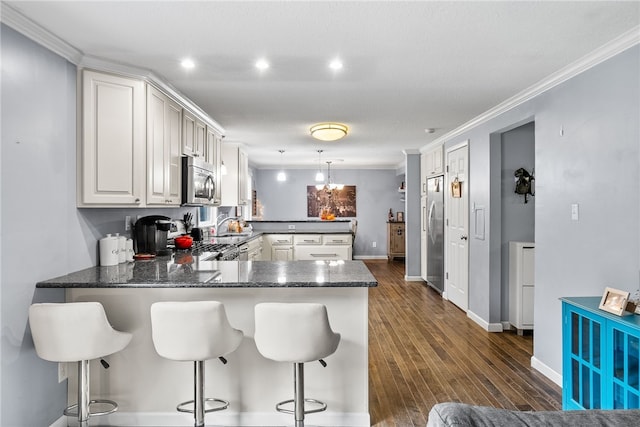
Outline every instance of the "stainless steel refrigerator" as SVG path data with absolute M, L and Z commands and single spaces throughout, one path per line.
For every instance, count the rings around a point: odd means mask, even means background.
M 426 218 L 427 238 L 426 269 L 427 283 L 438 291 L 442 293 L 444 289 L 444 190 L 444 179 L 443 175 L 427 179 L 427 183 L 426 208 L 427 206 Z

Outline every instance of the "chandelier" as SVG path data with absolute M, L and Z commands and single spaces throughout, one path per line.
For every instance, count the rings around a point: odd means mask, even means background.
M 332 162 L 331 161 L 327 161 L 327 180 L 325 184 L 320 184 L 316 185 L 316 189 L 318 190 L 322 190 L 326 191 L 330 193 L 334 190 L 341 190 L 345 187 L 344 186 L 343 184 L 336 184 L 332 182 L 330 171 L 330 166 Z

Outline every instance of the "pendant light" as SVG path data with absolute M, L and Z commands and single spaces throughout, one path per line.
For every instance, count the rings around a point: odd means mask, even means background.
M 278 171 L 277 177 L 277 181 L 278 181 L 282 182 L 287 180 L 286 174 L 285 174 L 283 166 L 283 152 L 284 154 L 285 150 L 279 150 L 281 157 L 281 169 L 279 173 Z
M 341 190 L 345 187 L 344 186 L 343 184 L 336 184 L 332 182 L 330 171 L 330 166 L 332 162 L 331 161 L 327 161 L 327 169 L 328 171 L 327 176 L 327 180 L 325 184 L 320 184 L 316 185 L 316 189 L 318 190 L 322 190 L 326 191 L 330 193 L 334 190 Z
M 324 151 L 322 150 L 317 150 L 318 154 L 319 154 L 318 163 L 318 171 L 316 174 L 315 181 L 318 182 L 323 182 L 324 180 L 324 176 L 321 170 L 321 153 Z

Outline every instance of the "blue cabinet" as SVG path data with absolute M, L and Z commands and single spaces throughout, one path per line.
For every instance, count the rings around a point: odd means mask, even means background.
M 638 374 L 640 370 L 640 316 L 631 314 L 620 317 L 598 309 L 601 297 L 574 297 L 562 299 L 563 333 L 563 409 L 635 409 L 640 407 L 640 392 Z

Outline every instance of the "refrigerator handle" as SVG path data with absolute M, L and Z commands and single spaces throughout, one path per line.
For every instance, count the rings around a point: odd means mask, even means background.
M 423 210 L 422 215 L 423 219 L 422 224 L 422 231 L 426 231 L 427 229 L 427 223 L 426 210 L 426 206 L 423 206 L 422 209 Z
M 432 201 L 429 207 L 428 218 L 428 227 L 429 233 L 428 233 L 432 240 L 432 241 L 436 242 L 434 236 L 432 236 L 433 226 L 432 222 L 435 205 L 435 201 Z

